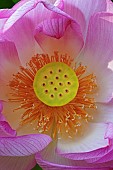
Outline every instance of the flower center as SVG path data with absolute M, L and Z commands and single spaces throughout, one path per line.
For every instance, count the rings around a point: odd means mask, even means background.
M 49 106 L 62 106 L 70 102 L 76 96 L 78 89 L 78 85 L 79 85 L 77 76 L 76 75 L 74 71 L 67 65 L 61 62 L 54 62 L 47 64 L 37 71 L 37 72 L 34 79 L 33 86 L 36 96 L 44 103 Z
M 53 138 L 60 137 L 73 138 L 76 134 L 80 134 L 88 122 L 93 118 L 91 114 L 92 113 L 91 109 L 96 109 L 95 99 L 94 99 L 93 95 L 97 86 L 96 81 L 96 77 L 92 74 L 87 74 L 86 69 L 88 68 L 85 66 L 81 66 L 83 65 L 79 63 L 77 67 L 72 58 L 66 54 L 61 56 L 58 52 L 54 52 L 54 56 L 49 56 L 46 54 L 38 54 L 31 58 L 31 60 L 27 63 L 26 67 L 20 67 L 20 71 L 17 74 L 13 75 L 13 79 L 9 83 L 11 90 L 9 100 L 10 102 L 14 102 L 14 107 L 17 102 L 18 107 L 13 109 L 15 113 L 19 109 L 22 115 L 21 118 L 19 128 L 21 128 L 26 125 L 31 124 L 33 125 L 32 129 L 39 133 L 44 133 L 49 135 Z M 74 67 L 71 66 L 74 65 Z

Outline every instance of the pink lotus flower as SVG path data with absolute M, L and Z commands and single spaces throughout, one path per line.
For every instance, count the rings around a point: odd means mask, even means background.
M 52 169 L 57 170 L 65 169 L 69 170 L 73 169 L 88 170 L 109 170 L 113 168 L 113 87 L 113 73 L 112 69 L 113 51 L 113 6 L 111 1 L 101 0 L 57 0 L 55 3 L 54 0 L 45 1 L 37 0 L 23 0 L 10 9 L 0 10 L 0 33 L 1 37 L 0 42 L 0 129 L 0 170 L 29 170 L 33 168 L 37 162 L 44 170 L 48 170 Z

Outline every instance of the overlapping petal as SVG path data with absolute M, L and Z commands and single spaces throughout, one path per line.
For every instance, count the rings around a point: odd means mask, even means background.
M 113 88 L 112 84 L 113 80 L 113 73 L 111 70 L 107 69 L 108 65 L 108 64 L 112 59 L 113 61 L 113 50 L 111 45 L 113 42 L 112 35 L 113 37 L 113 15 L 111 14 L 100 13 L 92 17 L 89 24 L 88 32 L 85 46 L 79 57 L 77 61 L 80 62 L 82 61 L 82 64 L 87 66 L 88 73 L 89 72 L 95 74 L 97 82 L 98 90 L 97 88 L 98 92 L 96 94 L 95 98 L 97 102 L 107 102 L 111 100 L 112 96 Z M 108 33 L 109 31 L 109 35 Z
M 58 141 L 57 148 L 57 152 L 63 154 L 74 153 L 76 153 L 74 154 L 79 153 L 77 154 L 82 153 L 82 154 L 85 153 L 101 148 L 108 146 L 109 144 L 108 140 L 104 138 L 107 126 L 106 124 L 91 123 L 88 128 L 88 130 L 87 128 L 85 133 L 84 131 L 84 139 L 83 137 L 81 138 L 76 139 L 76 136 L 75 139 L 71 140 L 70 138 L 70 140 L 66 140 L 60 139 Z M 90 142 L 90 146 L 89 144 Z
M 47 146 L 44 150 L 39 153 L 36 154 L 36 160 L 39 165 L 45 170 L 52 169 L 60 169 L 58 170 L 66 168 L 67 169 L 94 169 L 92 170 L 99 169 L 110 169 L 108 168 L 113 167 L 113 161 L 106 163 L 100 164 L 97 163 L 97 164 L 88 163 L 84 160 L 80 160 L 76 161 L 71 159 L 64 158 L 60 155 L 57 152 L 56 154 L 55 146 L 56 148 L 56 144 L 55 141 L 53 145 L 53 143 L 49 144 L 49 146 Z M 51 151 L 51 155 L 50 153 Z
M 108 65 L 113 59 L 113 50 L 111 44 L 113 44 L 113 17 L 111 5 L 107 0 L 95 0 L 95 2 L 87 0 L 56 0 L 50 0 L 49 2 L 41 0 L 23 0 L 16 5 L 10 10 L 6 10 L 0 11 L 0 16 L 3 20 L 0 24 L 0 33 L 4 39 L 0 41 L 0 91 L 1 95 L 0 100 L 2 100 L 3 104 L 0 101 L 0 111 L 1 113 L 3 105 L 4 107 L 3 112 L 7 119 L 8 114 L 10 118 L 11 113 L 14 109 L 11 104 L 7 105 L 6 96 L 9 91 L 6 85 L 7 83 L 20 65 L 26 65 L 26 64 L 34 54 L 43 52 L 50 54 L 54 51 L 58 51 L 61 53 L 66 53 L 74 58 L 77 57 L 76 62 L 87 66 L 87 73 L 93 73 L 96 75 L 97 85 L 97 90 L 95 95 L 97 107 L 96 114 L 98 114 L 96 118 L 94 117 L 93 123 L 89 123 L 88 128 L 81 138 L 64 140 L 63 138 L 52 142 L 49 136 L 41 134 L 32 134 L 21 136 L 16 136 L 16 132 L 12 128 L 6 121 L 3 115 L 0 113 L 0 170 L 7 170 L 9 166 L 13 169 L 30 170 L 35 164 L 35 153 L 37 162 L 44 170 L 56 169 L 57 170 L 64 169 L 71 170 L 69 169 L 94 170 L 108 170 L 113 167 L 113 120 L 112 122 L 113 117 L 112 112 L 113 108 L 112 104 L 113 90 L 113 71 Z M 86 43 L 83 48 L 83 36 L 85 36 L 87 32 Z M 101 13 L 107 9 L 108 13 Z M 20 110 L 17 115 L 21 116 Z M 11 119 L 15 119 L 16 115 Z M 19 122 L 19 118 L 15 123 Z
M 34 154 L 38 152 L 44 148 L 51 142 L 51 138 L 49 136 L 41 134 L 36 134 L 38 135 L 29 135 L 13 137 L 6 137 L 4 138 L 0 137 L 0 155 L 3 156 L 26 156 Z
M 19 60 L 17 51 L 15 46 L 14 43 L 11 42 L 4 39 L 0 40 L 0 100 L 6 100 L 7 96 L 6 98 L 8 91 L 8 83 L 14 73 L 16 73 L 18 69 L 19 64 L 20 66 L 20 62 Z
M 72 57 L 76 57 L 80 51 L 83 45 L 83 41 L 80 29 L 78 24 L 75 22 L 66 17 L 61 17 L 57 16 L 56 18 L 45 20 L 40 24 L 38 26 L 36 30 L 36 34 L 35 36 L 38 43 L 40 45 L 44 52 L 49 54 L 53 54 L 54 51 L 57 51 L 61 53 L 62 54 L 66 54 L 66 53 Z
M 28 60 L 35 54 L 37 53 L 41 53 L 45 46 L 44 42 L 46 41 L 46 47 L 48 43 L 46 36 L 43 36 L 43 45 L 41 40 L 42 36 L 41 39 L 38 33 L 38 41 L 39 45 L 35 43 L 34 37 L 34 33 L 35 27 L 41 28 L 46 23 L 46 29 L 50 27 L 54 25 L 55 30 L 58 23 L 59 25 L 57 29 L 61 30 L 64 35 L 64 29 L 63 31 L 62 28 L 66 29 L 67 26 L 67 21 L 66 22 L 66 23 L 63 22 L 64 20 L 62 20 L 63 16 L 65 16 L 68 21 L 68 26 L 69 24 L 69 20 L 71 23 L 71 17 L 67 14 L 56 7 L 58 6 L 53 6 L 53 5 L 44 1 L 30 1 L 23 3 L 23 5 L 19 6 L 17 10 L 11 15 L 7 21 L 4 26 L 4 31 L 8 30 L 5 34 L 5 37 L 9 40 L 14 42 L 18 51 L 20 60 L 23 65 L 25 65 Z M 73 28 L 69 28 L 71 29 L 71 34 L 69 29 L 66 31 L 70 33 L 66 33 L 65 39 L 61 41 L 62 45 L 64 41 L 66 41 L 69 37 L 72 41 L 73 42 L 70 44 L 68 41 L 67 46 L 70 46 L 69 52 L 72 51 L 71 45 L 75 44 L 74 47 L 76 47 L 75 53 L 75 57 L 77 52 L 77 55 L 83 45 L 83 42 L 80 28 L 79 24 L 77 24 L 75 20 L 74 23 L 69 25 Z M 55 17 L 53 13 L 56 13 L 62 16 L 59 24 L 59 20 L 57 18 L 52 20 L 52 25 L 51 23 L 51 19 L 47 20 L 44 20 L 48 18 Z M 56 45 L 56 49 L 54 50 L 60 49 L 57 46 L 59 46 L 59 42 L 54 42 L 54 48 Z M 54 39 L 50 44 L 49 47 L 53 44 Z M 18 38 L 18 32 L 20 32 L 20 36 Z M 46 32 L 48 31 L 48 35 L 49 33 L 51 31 L 46 30 Z M 34 20 L 35 18 L 39 18 L 38 20 Z M 39 24 L 38 23 L 42 22 L 42 24 L 37 25 Z M 23 43 L 20 43 L 22 39 Z M 61 49 L 65 48 L 63 47 L 63 45 Z M 51 49 L 50 47 L 49 51 L 49 53 Z M 49 27 L 48 26 L 47 22 L 48 24 L 49 22 Z M 56 33 L 57 35 L 58 37 L 58 33 Z M 15 36 L 12 35 L 15 34 Z M 25 44 L 25 46 L 22 45 Z
M 91 16 L 98 12 L 106 11 L 107 5 L 106 0 L 95 0 L 95 2 L 87 0 L 83 1 L 84 0 L 75 0 L 77 1 L 73 0 L 64 0 L 64 8 L 63 10 L 71 16 L 79 22 L 77 23 L 80 23 L 84 36 L 87 30 L 88 23 Z
M 107 12 L 113 13 L 113 4 L 111 0 L 106 0 L 107 2 Z
M 16 131 L 11 128 L 9 124 L 5 121 L 0 121 L 0 137 L 5 137 L 12 136 L 16 136 Z
M 14 136 L 12 137 L 16 136 L 16 131 L 11 128 L 11 127 L 8 123 L 7 121 L 6 123 L 6 120 L 3 114 L 2 115 L 3 106 L 1 101 L 0 104 L 0 137 L 6 137 L 11 136 L 9 137 Z

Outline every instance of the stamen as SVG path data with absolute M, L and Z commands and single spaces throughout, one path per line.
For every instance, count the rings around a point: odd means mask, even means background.
M 81 131 L 84 122 L 88 122 L 93 118 L 90 114 L 89 109 L 96 109 L 97 107 L 95 103 L 95 99 L 93 97 L 94 92 L 97 87 L 95 75 L 91 74 L 86 75 L 87 68 L 81 64 L 76 68 L 75 66 L 74 71 L 79 83 L 79 87 L 75 96 L 73 99 L 64 105 L 60 106 L 56 106 L 52 107 L 39 100 L 34 92 L 33 85 L 34 79 L 38 70 L 39 70 L 49 63 L 56 62 L 64 63 L 70 67 L 73 65 L 73 60 L 70 56 L 66 55 L 60 55 L 56 51 L 53 56 L 48 56 L 48 54 L 38 54 L 31 59 L 29 63 L 27 63 L 26 68 L 20 66 L 20 70 L 17 74 L 13 75 L 13 79 L 9 83 L 10 89 L 11 87 L 11 92 L 9 101 L 18 103 L 18 108 L 14 108 L 14 112 L 19 109 L 25 110 L 21 118 L 20 127 L 21 127 L 27 124 L 36 124 L 35 130 L 37 130 L 37 133 L 43 133 L 51 135 L 51 137 L 55 139 L 59 134 L 60 137 L 65 136 L 69 138 L 72 138 Z M 40 87 L 44 89 L 43 93 L 47 96 L 49 95 L 52 100 L 54 99 L 56 94 L 58 93 L 59 98 L 62 100 L 64 96 L 70 94 L 72 82 L 68 79 L 69 77 L 68 70 L 64 73 L 62 68 L 57 68 L 57 74 L 53 80 L 58 81 L 58 85 L 54 84 L 54 81 L 48 81 L 49 83 L 50 89 L 47 88 L 47 84 L 48 76 L 52 76 L 55 74 L 54 70 L 49 70 L 48 74 L 43 76 L 44 82 L 40 83 Z M 60 74 L 65 81 L 61 81 Z M 62 91 L 58 91 L 59 88 L 62 88 Z M 51 91 L 52 88 L 52 93 Z

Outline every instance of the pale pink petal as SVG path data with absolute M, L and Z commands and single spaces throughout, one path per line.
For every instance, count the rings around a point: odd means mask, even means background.
M 0 100 L 6 100 L 8 91 L 8 85 L 9 81 L 12 77 L 13 74 L 16 73 L 19 67 L 20 63 L 16 49 L 14 44 L 13 43 L 6 40 L 1 40 L 0 43 Z
M 108 103 L 97 103 L 96 106 L 97 104 L 97 109 L 95 110 L 93 110 L 92 115 L 94 119 L 92 120 L 95 122 L 103 122 L 108 123 L 109 122 L 113 122 L 113 100 L 112 100 Z
M 36 134 L 38 135 L 29 135 L 13 137 L 4 137 L 6 138 L 1 137 L 0 140 L 0 155 L 3 156 L 26 156 L 34 154 L 45 148 L 51 141 L 51 138 L 49 136 L 41 134 Z
M 113 72 L 113 60 L 108 63 L 108 68 L 112 70 Z
M 12 129 L 10 125 L 9 126 L 8 122 L 6 122 L 4 115 L 1 113 L 3 108 L 2 102 L 0 102 L 0 137 L 12 137 L 16 136 L 16 131 Z
M 30 0 L 22 0 L 20 1 L 13 6 L 12 9 L 15 10 L 16 10 L 20 7 L 25 3 L 29 1 L 32 1 Z
M 70 168 L 75 168 L 76 165 L 76 167 L 79 166 L 83 167 L 88 163 L 86 163 L 83 161 L 75 161 L 64 158 L 56 153 L 56 147 L 57 143 L 58 142 L 54 141 L 51 143 L 43 150 L 38 154 L 36 154 L 36 158 L 37 162 L 43 169 L 47 168 L 51 168 L 50 169 L 57 167 L 55 168 L 64 168 L 64 166 Z
M 107 12 L 113 13 L 113 2 L 110 0 L 106 0 L 107 2 Z
M 56 0 L 54 3 L 54 5 L 61 9 L 65 8 L 64 7 L 64 1 L 62 0 Z
M 36 154 L 36 160 L 39 165 L 44 169 L 42 170 L 47 170 L 54 169 L 58 170 L 63 169 L 69 169 L 67 170 L 74 169 L 80 169 L 80 170 L 82 169 L 87 170 L 85 169 L 95 170 L 103 168 L 104 170 L 104 167 L 108 167 L 108 165 L 106 164 L 101 164 L 103 165 L 97 164 L 92 164 L 88 163 L 83 160 L 84 161 L 78 161 L 72 160 L 65 158 L 64 159 L 61 155 L 57 154 L 55 149 L 56 145 L 54 141 L 53 143 L 49 144 L 44 150 L 39 153 Z M 109 166 L 111 166 L 110 164 Z
M 88 1 L 90 0 L 83 0 L 85 1 L 81 0 L 64 0 L 64 8 L 66 12 L 67 13 L 68 13 L 73 17 L 76 19 L 78 13 L 76 13 L 78 12 L 73 10 L 74 8 L 74 7 L 79 9 L 83 14 L 86 20 L 86 22 L 88 22 L 91 16 L 95 13 L 99 12 L 106 11 L 106 0 L 95 0 L 95 2 L 92 0 Z
M 105 134 L 105 138 L 113 139 L 113 123 L 108 123 L 108 126 Z
M 0 137 L 5 137 L 12 136 L 16 136 L 16 131 L 11 128 L 9 124 L 5 121 L 0 121 Z
M 113 79 L 113 73 L 111 70 L 107 69 L 108 65 L 108 64 L 112 59 L 113 61 L 113 49 L 111 44 L 113 44 L 113 20 L 113 14 L 111 17 L 111 14 L 98 14 L 91 18 L 88 30 L 88 34 L 86 39 L 86 43 L 84 48 L 82 52 L 78 58 L 77 62 L 79 63 L 80 61 L 83 65 L 87 66 L 87 70 L 89 73 L 93 73 L 96 77 L 97 85 L 97 92 L 95 96 L 96 101 L 99 102 L 107 102 L 111 100 L 112 96 L 113 88 L 113 83 L 112 85 Z M 108 33 L 109 31 L 109 35 Z
M 2 102 L 0 100 L 0 115 L 1 113 L 1 112 L 3 108 Z M 1 121 L 1 120 L 0 119 L 0 121 Z
M 68 13 L 71 17 L 77 21 L 77 24 L 78 22 L 81 28 L 83 36 L 84 35 L 86 27 L 86 22 L 85 17 L 81 10 L 82 9 L 79 9 L 76 5 L 76 1 L 70 0 L 71 1 L 67 0 L 64 0 L 66 1 L 62 1 L 64 2 L 62 6 L 63 6 L 62 9 L 64 12 Z M 84 4 L 84 1 L 83 2 Z
M 0 19 L 5 18 L 6 18 L 10 17 L 14 10 L 10 9 L 0 9 Z
M 38 43 L 41 47 L 45 53 L 52 54 L 56 51 L 60 52 L 60 54 L 67 54 L 74 58 L 77 56 L 81 49 L 83 45 L 83 41 L 80 29 L 78 24 L 75 22 L 66 17 L 59 17 L 57 16 L 56 18 L 52 18 L 52 19 L 45 20 L 40 24 L 38 26 L 36 30 L 36 34 L 35 36 Z
M 7 40 L 14 42 L 18 52 L 19 58 L 21 62 L 21 66 L 22 65 L 26 66 L 26 63 L 30 61 L 29 60 L 33 57 L 35 53 L 35 50 L 37 47 L 38 49 L 39 54 L 41 52 L 40 48 L 38 48 L 38 44 L 35 41 L 33 33 L 33 25 L 31 21 L 28 20 L 30 19 L 25 18 L 21 18 L 15 25 L 11 27 L 11 29 L 6 32 L 4 36 Z
M 2 113 L 0 113 L 0 121 L 6 121 L 6 120 Z
M 104 138 L 108 140 L 109 144 L 104 147 L 99 148 L 101 149 L 92 150 L 89 152 L 76 153 L 75 151 L 75 153 L 71 153 L 71 152 L 67 154 L 68 153 L 62 154 L 61 154 L 63 157 L 74 160 L 85 160 L 89 163 L 92 163 L 97 161 L 101 158 L 104 158 L 105 156 L 110 154 L 113 150 L 113 140 L 111 140 L 113 136 L 112 134 L 113 130 L 113 124 L 111 123 L 107 123 L 107 127 L 104 135 Z M 102 166 L 105 166 L 111 164 L 109 165 L 113 165 L 113 163 L 109 161 L 111 161 L 111 159 L 107 160 L 110 162 L 102 164 Z M 96 141 L 96 139 L 93 140 Z M 106 162 L 108 161 L 103 161 Z M 98 133 L 97 135 L 99 135 Z
M 105 147 L 109 145 L 107 139 L 104 139 L 104 136 L 106 131 L 107 125 L 105 124 L 91 123 L 88 128 L 84 134 L 84 137 L 81 138 L 77 140 L 75 136 L 75 139 L 74 140 L 70 139 L 71 140 L 63 140 L 62 138 L 58 140 L 58 142 L 57 149 L 58 153 L 67 153 L 65 154 L 72 153 L 83 153 L 92 151 L 100 148 Z M 89 144 L 90 142 L 90 146 Z
M 62 11 L 58 8 L 52 4 L 48 3 L 50 2 L 39 0 L 31 0 L 33 1 L 28 1 L 22 5 L 20 6 L 19 7 L 11 16 L 7 21 L 4 26 L 3 32 L 4 30 L 4 32 L 6 31 L 16 23 L 19 19 L 31 10 L 35 8 L 37 5 L 37 4 L 40 5 L 41 3 L 41 6 L 39 6 L 39 10 L 38 12 L 39 14 L 41 10 L 41 15 L 38 15 L 38 17 L 42 15 L 42 11 L 47 9 L 44 9 L 47 8 L 48 10 L 56 12 L 65 16 L 67 16 L 71 18 L 70 16 Z M 45 7 L 45 8 L 43 8 L 43 4 Z M 36 17 L 36 12 L 35 15 Z M 48 17 L 47 15 L 46 18 Z
M 10 17 L 10 16 L 13 12 L 13 10 L 9 9 L 0 9 L 0 34 L 2 34 L 2 31 L 1 31 L 8 17 Z
M 3 104 L 1 100 L 0 102 L 0 121 L 5 121 L 5 118 L 2 113 L 3 108 Z
M 0 19 L 0 37 L 2 33 L 2 29 L 4 25 L 4 24 L 6 21 L 6 19 L 2 18 L 4 19 Z
M 13 157 L 4 156 L 0 156 L 0 170 L 31 170 L 35 165 L 36 164 L 35 157 L 36 156 L 33 155 L 29 156 L 20 157 L 16 156 L 16 157 L 11 156 Z
M 110 168 L 109 167 L 103 168 L 105 167 L 99 168 L 94 168 L 92 167 L 91 169 L 91 166 L 89 167 L 76 166 L 72 166 L 62 165 L 57 164 L 42 160 L 41 158 L 37 158 L 37 162 L 40 166 L 41 168 L 42 166 L 43 170 L 54 170 L 52 169 L 57 170 L 110 170 Z
M 108 126 L 105 134 L 105 138 L 108 139 L 109 139 L 109 147 L 104 149 L 103 151 L 104 155 L 102 155 L 98 157 L 97 157 L 87 160 L 87 162 L 92 163 L 102 163 L 106 162 L 106 163 L 113 160 L 113 123 L 108 123 Z
M 38 1 L 32 0 L 34 1 L 28 1 L 24 3 L 20 6 L 18 8 L 11 16 L 6 22 L 4 26 L 4 31 L 6 31 L 4 37 L 5 35 L 5 38 L 14 42 L 17 48 L 21 62 L 24 66 L 29 61 L 34 54 L 38 53 L 42 53 L 42 51 L 41 49 L 35 41 L 34 38 L 33 33 L 34 35 L 34 29 L 37 24 L 38 23 L 42 21 L 42 19 L 48 18 L 52 12 L 50 11 L 56 11 L 54 12 L 60 13 L 64 15 L 69 16 L 66 14 L 58 8 L 47 2 L 40 1 L 36 0 Z M 18 37 L 18 33 L 19 31 L 19 35 Z M 13 36 L 14 35 L 16 36 Z

